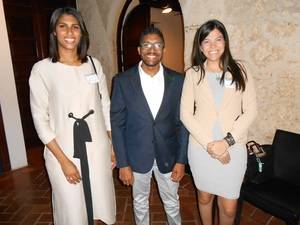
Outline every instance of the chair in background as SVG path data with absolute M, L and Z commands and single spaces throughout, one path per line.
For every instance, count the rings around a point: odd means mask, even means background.
M 272 156 L 267 160 L 271 160 L 271 170 L 263 170 L 263 174 L 264 180 L 257 183 L 251 182 L 246 177 L 241 189 L 241 193 L 238 205 L 237 214 L 235 224 L 238 225 L 240 221 L 242 210 L 243 201 L 247 201 L 254 206 L 268 213 L 285 221 L 287 225 L 297 225 L 300 219 L 300 134 L 290 132 L 281 130 L 276 130 L 272 145 L 266 146 L 265 144 L 263 147 L 269 156 Z

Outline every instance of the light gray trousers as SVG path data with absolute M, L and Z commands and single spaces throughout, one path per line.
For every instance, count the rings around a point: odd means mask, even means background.
M 153 168 L 148 172 L 144 174 L 133 172 L 134 177 L 133 190 L 133 201 L 135 220 L 137 225 L 150 225 L 149 216 L 149 199 L 151 184 L 152 173 L 153 171 L 157 182 L 160 196 L 163 202 L 165 211 L 167 215 L 168 225 L 180 225 L 181 221 L 179 201 L 178 191 L 179 183 L 171 181 L 171 173 L 164 174 L 160 173 L 155 162 Z

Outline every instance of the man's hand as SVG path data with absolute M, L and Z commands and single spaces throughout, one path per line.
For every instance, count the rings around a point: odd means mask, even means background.
M 128 186 L 130 185 L 133 185 L 134 179 L 133 173 L 130 167 L 128 166 L 129 167 L 124 167 L 119 169 L 119 176 L 120 180 L 124 183 L 123 184 Z
M 185 174 L 185 165 L 180 163 L 176 163 L 173 168 L 171 176 L 171 180 L 175 182 L 179 182 L 183 177 Z

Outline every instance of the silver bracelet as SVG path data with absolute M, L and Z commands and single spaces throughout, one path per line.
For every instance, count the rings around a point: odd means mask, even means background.
M 235 141 L 233 137 L 229 131 L 226 136 L 225 135 L 224 140 L 229 144 L 227 145 L 231 146 L 235 144 Z

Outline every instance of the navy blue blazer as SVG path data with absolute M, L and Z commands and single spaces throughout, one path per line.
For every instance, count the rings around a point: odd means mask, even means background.
M 138 64 L 123 73 L 119 74 L 114 77 L 114 83 L 112 95 L 110 117 L 111 115 L 112 140 L 117 160 L 117 167 L 120 168 L 130 166 L 133 171 L 141 173 L 146 173 L 152 168 L 155 158 L 161 174 L 171 172 L 175 163 L 187 164 L 187 153 L 188 133 L 180 120 L 180 101 L 184 77 L 176 72 L 164 67 L 164 74 L 165 86 L 163 98 L 160 108 L 155 119 L 153 117 L 142 89 L 138 68 Z

